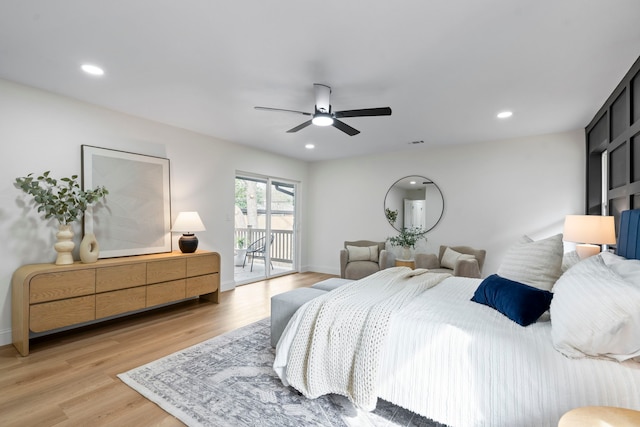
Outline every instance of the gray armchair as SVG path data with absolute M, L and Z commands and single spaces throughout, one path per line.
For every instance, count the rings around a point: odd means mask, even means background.
M 481 249 L 477 249 L 467 246 L 454 246 L 450 247 L 442 245 L 438 255 L 420 253 L 415 255 L 415 264 L 416 268 L 425 268 L 435 272 L 444 272 L 449 273 L 455 276 L 477 278 L 481 278 L 481 274 L 486 255 L 486 251 Z
M 357 241 L 344 241 L 344 249 L 340 249 L 340 262 L 341 278 L 356 280 L 360 279 L 381 270 L 385 269 L 387 265 L 388 253 L 385 249 L 385 242 L 377 242 L 362 240 Z

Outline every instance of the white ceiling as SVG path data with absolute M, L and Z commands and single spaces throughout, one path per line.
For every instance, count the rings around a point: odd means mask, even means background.
M 0 0 L 0 77 L 148 119 L 308 161 L 412 149 L 411 141 L 421 140 L 431 145 L 479 142 L 584 128 L 640 54 L 640 0 L 452 0 L 362 1 L 246 0 L 242 1 L 176 0 Z M 292 135 L 285 132 L 309 118 L 292 114 L 256 111 L 254 105 L 313 112 L 313 82 L 331 85 L 333 110 L 391 106 L 391 117 L 361 117 L 342 120 L 362 132 L 353 138 L 336 129 L 311 126 Z M 100 64 L 107 73 L 99 79 L 80 72 L 81 63 Z M 512 118 L 499 121 L 495 115 L 502 110 L 513 110 Z M 315 150 L 305 150 L 305 143 L 315 143 Z

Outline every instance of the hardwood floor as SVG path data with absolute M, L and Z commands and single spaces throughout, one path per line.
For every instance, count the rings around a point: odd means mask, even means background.
M 30 356 L 21 357 L 12 345 L 0 347 L 0 426 L 179 426 L 180 422 L 121 382 L 116 375 L 187 347 L 270 316 L 270 296 L 295 288 L 310 286 L 319 281 L 335 276 L 318 273 L 301 273 L 281 277 L 238 287 L 234 290 L 221 293 L 220 304 L 193 300 L 149 312 L 32 340 Z

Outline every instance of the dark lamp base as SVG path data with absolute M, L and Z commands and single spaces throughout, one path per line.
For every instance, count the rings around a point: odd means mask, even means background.
M 180 250 L 184 253 L 192 253 L 196 251 L 198 244 L 198 238 L 193 234 L 183 234 L 179 239 L 178 243 Z

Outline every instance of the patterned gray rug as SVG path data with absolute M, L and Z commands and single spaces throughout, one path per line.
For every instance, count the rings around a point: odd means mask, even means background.
M 292 426 L 348 426 L 407 426 L 440 427 L 441 425 L 384 401 L 378 400 L 377 410 L 369 413 L 355 409 L 347 399 L 341 396 L 332 395 L 312 400 L 306 398 L 293 389 L 284 387 L 273 370 L 274 350 L 270 345 L 270 326 L 268 318 L 204 342 L 117 376 L 125 383 L 189 426 L 271 426 L 275 427 Z

